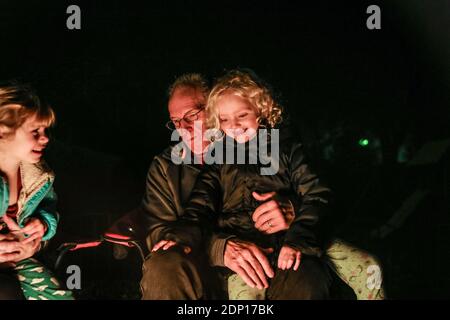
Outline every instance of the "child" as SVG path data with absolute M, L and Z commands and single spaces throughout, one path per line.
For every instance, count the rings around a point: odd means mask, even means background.
M 297 270 L 305 256 L 321 256 L 326 243 L 321 222 L 326 214 L 331 191 L 323 185 L 308 163 L 301 144 L 289 139 L 282 139 L 279 144 L 279 171 L 274 175 L 260 175 L 260 164 L 234 164 L 214 165 L 200 176 L 185 212 L 184 219 L 185 223 L 175 231 L 168 230 L 165 238 L 194 248 L 199 247 L 202 237 L 208 237 L 211 231 L 206 226 L 213 225 L 222 235 L 222 239 L 233 237 L 252 242 L 263 248 L 270 247 L 276 249 L 271 257 L 272 265 L 284 270 Z M 245 143 L 247 152 L 249 142 L 256 138 L 256 133 L 262 128 L 272 129 L 277 127 L 281 121 L 281 108 L 272 98 L 268 89 L 249 73 L 238 71 L 232 71 L 219 80 L 209 95 L 207 109 L 209 127 L 220 129 L 240 143 Z M 268 229 L 277 227 L 276 222 L 268 220 L 256 229 L 253 213 L 260 204 L 255 198 L 253 191 L 265 192 L 272 191 L 300 199 L 295 218 L 286 231 L 269 234 Z M 338 273 L 347 284 L 351 285 L 342 274 L 342 268 L 337 268 Z M 193 227 L 192 221 L 201 225 L 202 229 Z M 210 250 L 219 254 L 223 254 L 223 250 Z M 266 141 L 258 141 L 260 146 Z M 371 293 L 375 296 L 379 289 Z M 358 295 L 358 288 L 353 288 Z
M 31 257 L 42 247 L 42 242 L 51 239 L 55 234 L 58 221 L 58 215 L 56 211 L 56 196 L 53 190 L 54 175 L 41 159 L 43 152 L 49 141 L 46 131 L 55 121 L 54 111 L 42 102 L 28 86 L 12 83 L 4 86 L 0 86 L 0 224 L 0 272 L 4 275 L 16 276 L 20 283 L 23 294 L 28 300 L 67 299 L 72 299 L 71 292 L 60 289 L 58 282 L 46 268 L 36 260 Z

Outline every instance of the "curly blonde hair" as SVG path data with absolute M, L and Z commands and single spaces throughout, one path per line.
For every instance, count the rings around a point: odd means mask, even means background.
M 22 126 L 26 119 L 32 116 L 36 116 L 37 120 L 42 122 L 48 127 L 54 124 L 56 120 L 54 110 L 49 106 L 41 102 L 41 101 L 30 86 L 13 82 L 0 86 L 0 128 L 4 137 L 14 134 L 17 129 Z
M 257 116 L 258 123 L 263 127 L 273 128 L 282 121 L 282 108 L 278 103 L 274 101 L 269 89 L 263 84 L 253 75 L 249 72 L 238 70 L 231 70 L 222 77 L 218 79 L 210 93 L 208 99 L 207 107 L 206 107 L 208 127 L 214 129 L 220 129 L 220 123 L 217 105 L 219 99 L 226 94 L 232 94 L 240 97 L 248 101 L 255 109 Z

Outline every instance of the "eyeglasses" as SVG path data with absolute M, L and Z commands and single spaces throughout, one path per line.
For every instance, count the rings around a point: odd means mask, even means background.
M 190 124 L 197 120 L 198 120 L 199 114 L 201 112 L 206 108 L 204 106 L 200 106 L 199 109 L 196 109 L 187 113 L 180 119 L 172 119 L 168 121 L 165 125 L 169 130 L 173 130 L 178 129 L 181 127 L 181 121 L 185 121 L 188 124 Z

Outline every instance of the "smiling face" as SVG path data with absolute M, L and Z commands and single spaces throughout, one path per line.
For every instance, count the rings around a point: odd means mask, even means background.
M 238 142 L 241 143 L 248 141 L 254 136 L 259 126 L 255 109 L 252 104 L 242 97 L 228 93 L 219 98 L 216 105 L 219 117 L 220 127 L 226 134 L 230 136 Z
M 25 122 L 13 134 L 0 138 L 0 146 L 3 156 L 15 161 L 20 162 L 36 163 L 39 162 L 43 154 L 43 152 L 49 141 L 46 133 L 47 127 L 45 123 L 36 120 L 36 116 L 31 116 L 25 120 Z

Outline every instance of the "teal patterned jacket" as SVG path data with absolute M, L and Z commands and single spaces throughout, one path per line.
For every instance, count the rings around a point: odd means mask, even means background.
M 54 175 L 44 162 L 41 162 L 36 164 L 20 163 L 20 171 L 22 182 L 22 188 L 19 195 L 18 202 L 17 222 L 20 227 L 24 227 L 28 219 L 32 217 L 38 218 L 47 225 L 47 230 L 42 240 L 45 241 L 50 239 L 55 235 L 59 218 L 56 208 L 57 197 L 53 189 Z M 0 218 L 4 215 L 7 210 L 9 202 L 9 188 L 6 180 L 0 176 Z

